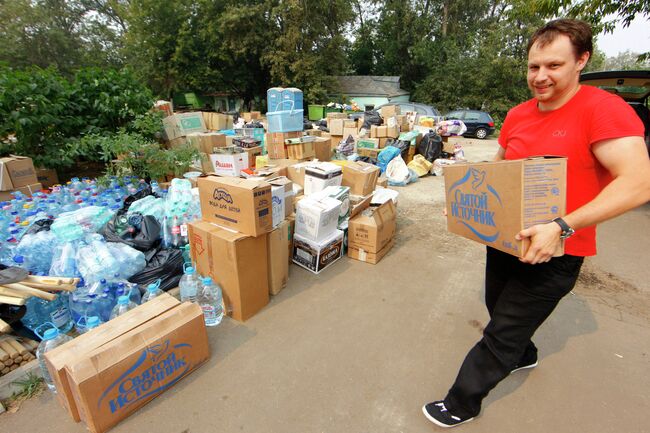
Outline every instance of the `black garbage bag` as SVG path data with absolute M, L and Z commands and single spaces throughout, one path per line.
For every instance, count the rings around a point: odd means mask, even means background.
M 132 203 L 145 197 L 153 194 L 151 187 L 149 185 L 136 193 L 125 198 L 124 203 L 121 210 L 125 212 L 127 211 Z
M 138 213 L 133 214 L 125 223 L 126 216 L 126 212 L 121 210 L 108 222 L 100 232 L 108 242 L 120 242 L 138 250 L 144 252 L 151 250 L 159 245 L 162 231 L 160 223 L 152 215 L 142 216 Z
M 154 282 L 159 279 L 161 280 L 160 289 L 164 291 L 177 287 L 180 280 L 183 274 L 183 266 L 184 262 L 182 252 L 177 249 L 154 249 L 144 254 L 147 260 L 147 264 L 142 271 L 132 276 L 127 281 L 138 284 L 142 290 L 146 289 L 146 286 Z
M 372 111 L 366 111 L 364 114 L 364 122 L 362 127 L 368 130 L 370 130 L 371 125 L 374 125 L 379 126 L 383 124 L 383 120 L 378 112 L 374 110 L 370 110 Z
M 262 123 L 258 121 L 253 121 L 244 125 L 244 128 L 262 128 L 264 127 Z
M 35 234 L 42 231 L 49 231 L 51 226 L 54 221 L 55 220 L 47 219 L 42 219 L 34 222 L 27 230 L 23 235 L 34 234 Z
M 419 154 L 423 156 L 430 162 L 432 162 L 437 159 L 441 157 L 443 145 L 441 136 L 431 130 L 430 132 L 424 135 L 421 141 L 418 145 L 417 150 Z
M 358 158 L 357 161 L 363 162 L 371 164 L 376 164 L 377 160 L 367 156 L 362 156 Z
M 313 122 L 313 125 L 321 129 L 323 128 L 327 128 L 327 121 L 326 119 L 323 119 Z
M 303 118 L 303 130 L 307 130 L 314 129 L 314 123 L 306 118 Z

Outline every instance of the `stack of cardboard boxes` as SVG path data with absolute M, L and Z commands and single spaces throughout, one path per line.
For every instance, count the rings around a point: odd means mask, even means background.
M 109 325 L 103 325 L 45 353 L 45 359 L 48 370 L 57 390 L 56 397 L 75 422 L 83 421 L 92 433 L 103 433 L 153 399 L 194 370 L 210 357 L 207 333 L 201 308 L 196 304 L 186 302 L 182 304 L 168 294 L 164 294 L 112 320 Z
M 0 201 L 11 200 L 13 192 L 19 192 L 30 196 L 34 193 L 41 190 L 43 187 L 38 181 L 35 169 L 31 158 L 22 156 L 11 155 L 10 157 L 0 158 Z

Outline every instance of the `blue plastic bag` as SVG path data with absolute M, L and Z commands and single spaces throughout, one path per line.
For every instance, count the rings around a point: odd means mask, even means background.
M 381 173 L 384 173 L 389 162 L 397 156 L 400 155 L 401 151 L 399 148 L 392 146 L 387 146 L 378 154 L 377 159 L 377 165 L 380 167 Z

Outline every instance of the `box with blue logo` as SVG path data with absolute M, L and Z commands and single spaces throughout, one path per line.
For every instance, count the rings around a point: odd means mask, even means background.
M 444 169 L 447 217 L 447 225 L 449 231 L 519 257 L 523 257 L 528 247 L 528 242 L 515 240 L 515 235 L 524 229 L 537 224 L 547 223 L 557 217 L 564 216 L 566 211 L 566 181 L 567 159 L 560 157 L 540 157 L 527 159 L 492 162 L 447 165 Z M 555 254 L 563 255 L 563 249 Z
M 88 353 L 66 367 L 74 399 L 82 419 L 92 433 L 103 433 L 170 388 L 207 360 L 210 356 L 207 334 L 201 308 L 196 304 L 186 302 L 159 315 Z

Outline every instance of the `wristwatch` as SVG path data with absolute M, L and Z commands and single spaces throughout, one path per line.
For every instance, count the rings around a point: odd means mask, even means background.
M 552 221 L 556 223 L 560 226 L 562 231 L 561 232 L 560 238 L 562 239 L 566 239 L 572 236 L 575 232 L 575 230 L 568 225 L 562 218 L 559 217 L 552 220 Z

